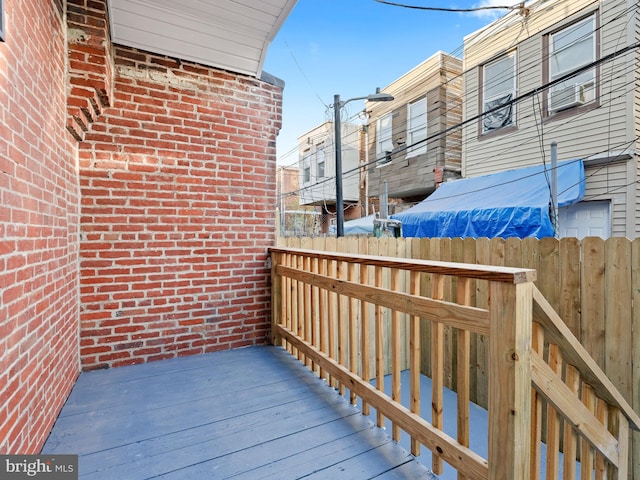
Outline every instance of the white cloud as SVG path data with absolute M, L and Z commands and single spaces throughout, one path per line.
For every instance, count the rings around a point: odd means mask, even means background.
M 475 4 L 474 4 L 472 8 L 477 8 L 513 6 L 523 3 L 517 0 L 482 0 Z M 481 18 L 494 19 L 503 16 L 509 11 L 505 9 L 497 9 L 485 10 L 478 10 L 472 14 Z

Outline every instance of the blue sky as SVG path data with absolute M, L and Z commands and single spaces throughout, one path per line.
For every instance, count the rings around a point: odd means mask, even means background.
M 299 0 L 268 50 L 263 70 L 285 81 L 283 108 L 283 125 L 278 138 L 278 164 L 289 165 L 297 162 L 297 137 L 332 118 L 326 108 L 333 102 L 333 94 L 339 94 L 342 100 L 364 96 L 375 92 L 376 87 L 385 87 L 439 50 L 460 55 L 464 36 L 469 34 L 505 14 L 507 10 L 483 11 L 476 13 L 455 13 L 426 11 L 396 7 L 379 3 L 373 0 Z M 490 5 L 513 5 L 520 2 L 513 0 L 456 0 L 394 0 L 398 3 L 435 7 L 468 8 Z M 347 105 L 347 117 L 352 116 L 363 108 L 363 102 L 352 102 Z

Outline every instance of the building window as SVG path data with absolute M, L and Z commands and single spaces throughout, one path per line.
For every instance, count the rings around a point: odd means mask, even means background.
M 516 95 L 516 53 L 512 52 L 488 63 L 483 66 L 483 83 L 482 90 L 483 106 L 482 111 L 487 113 L 482 116 L 482 133 L 488 133 L 509 126 L 515 125 L 515 106 L 513 101 Z
M 408 109 L 407 114 L 407 157 L 426 153 L 427 149 L 426 139 L 427 137 L 427 98 L 423 98 L 407 105 Z
M 569 74 L 585 66 L 594 63 L 597 59 L 596 20 L 595 13 L 589 17 L 548 36 L 548 63 L 549 81 L 552 82 Z M 595 100 L 596 70 L 595 66 L 568 78 L 550 87 L 548 94 L 548 110 L 551 114 L 587 103 Z
M 386 158 L 387 152 L 391 152 L 393 150 L 392 137 L 392 114 L 389 113 L 377 120 L 377 126 L 376 130 L 377 134 L 376 141 L 376 158 L 384 160 Z
M 302 184 L 306 184 L 310 183 L 311 179 L 311 161 L 310 163 L 311 157 L 310 150 L 306 150 L 303 155 L 302 164 Z
M 316 170 L 317 176 L 320 179 L 325 177 L 325 153 L 324 148 L 321 148 L 317 150 L 316 155 L 317 166 Z

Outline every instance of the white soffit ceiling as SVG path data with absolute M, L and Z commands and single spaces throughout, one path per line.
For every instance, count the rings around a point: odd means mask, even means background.
M 268 47 L 298 0 L 109 0 L 109 7 L 112 39 L 115 43 L 200 63 L 243 74 L 260 77 Z

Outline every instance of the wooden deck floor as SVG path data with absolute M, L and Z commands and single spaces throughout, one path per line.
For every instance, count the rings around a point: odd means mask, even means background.
M 255 347 L 81 374 L 42 452 L 79 454 L 80 479 L 132 480 L 157 478 L 170 479 L 322 479 L 431 479 L 436 478 L 401 446 L 391 441 L 386 432 L 377 428 L 332 389 L 315 377 L 286 352 L 274 347 Z

